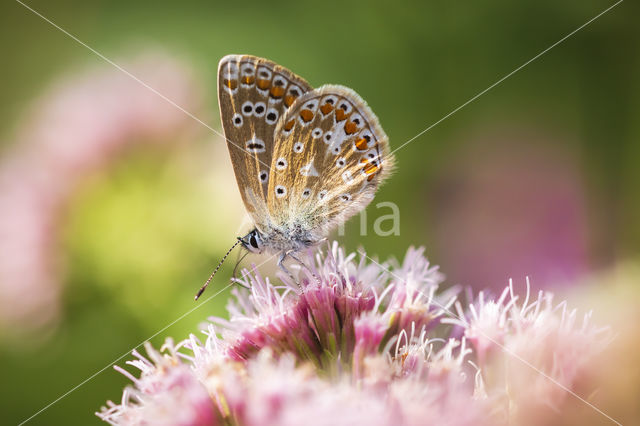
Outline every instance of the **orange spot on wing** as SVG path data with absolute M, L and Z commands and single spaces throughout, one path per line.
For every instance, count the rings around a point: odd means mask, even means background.
M 249 85 L 254 83 L 255 81 L 255 77 L 253 76 L 245 76 L 242 78 L 242 82 L 243 84 L 247 84 Z
M 367 140 L 363 137 L 364 138 L 359 138 L 355 143 L 356 148 L 361 151 L 363 151 L 367 149 Z
M 292 105 L 296 98 L 295 96 L 289 95 L 287 96 L 285 96 L 284 101 L 285 105 L 288 107 Z
M 232 90 L 234 90 L 236 89 L 238 85 L 238 81 L 234 79 L 224 79 L 223 82 L 224 85 Z
M 277 86 L 275 86 L 271 88 L 270 93 L 271 97 L 276 98 L 281 98 L 284 94 L 285 90 L 283 87 Z
M 356 132 L 357 130 L 357 126 L 355 123 L 351 122 L 347 122 L 344 127 L 345 129 L 345 133 L 348 135 L 350 135 Z
M 346 113 L 343 109 L 339 108 L 335 111 L 336 120 L 339 121 L 341 121 L 347 118 L 349 114 Z
M 270 80 L 260 79 L 258 79 L 257 82 L 257 86 L 258 88 L 263 90 L 269 88 L 270 84 Z
M 367 176 L 367 181 L 369 182 L 374 179 L 374 178 L 382 169 L 381 165 L 380 167 L 376 162 L 370 162 L 372 163 L 367 163 L 362 169 Z M 363 161 L 367 162 L 364 159 L 360 161 L 362 162 Z
M 330 103 L 326 103 L 320 107 L 321 112 L 325 115 L 329 114 L 333 109 L 333 107 Z
M 365 174 L 369 175 L 373 174 L 377 172 L 379 168 L 376 164 L 372 163 L 367 163 L 364 167 L 363 169 L 365 173 Z
M 300 111 L 300 115 L 304 122 L 307 123 L 311 121 L 313 119 L 314 115 L 312 111 L 308 109 L 302 109 L 304 110 Z
M 284 128 L 285 131 L 290 131 L 293 127 L 295 123 L 295 120 L 290 120 L 289 122 L 285 123 Z

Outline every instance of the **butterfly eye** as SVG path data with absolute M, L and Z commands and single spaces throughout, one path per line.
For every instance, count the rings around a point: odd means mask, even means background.
M 241 109 L 244 115 L 247 116 L 251 115 L 253 111 L 253 106 L 252 102 L 248 101 L 247 101 L 242 105 Z
M 277 185 L 275 188 L 275 193 L 277 198 L 281 198 L 286 196 L 287 192 L 287 188 L 281 185 Z
M 257 249 L 259 248 L 257 239 L 254 233 L 250 236 L 249 243 L 253 248 Z
M 302 142 L 296 142 L 293 147 L 293 151 L 296 153 L 302 153 L 304 148 L 304 146 Z
M 265 118 L 265 122 L 270 125 L 274 124 L 277 121 L 278 117 L 278 112 L 275 108 L 270 108 L 267 112 Z
M 279 170 L 284 170 L 287 166 L 288 164 L 285 158 L 284 157 L 280 157 L 276 162 L 276 169 Z
M 232 118 L 232 121 L 235 127 L 237 128 L 242 127 L 243 123 L 243 119 L 241 115 L 236 113 Z
M 256 117 L 260 117 L 264 116 L 266 110 L 266 106 L 264 102 L 256 102 L 254 106 L 254 114 Z

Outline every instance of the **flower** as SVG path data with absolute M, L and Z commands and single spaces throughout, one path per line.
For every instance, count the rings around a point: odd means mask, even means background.
M 67 207 L 76 189 L 88 175 L 107 168 L 119 159 L 121 153 L 137 145 L 155 146 L 179 140 L 193 125 L 190 118 L 170 104 L 157 101 L 157 95 L 117 69 L 108 68 L 89 71 L 68 77 L 49 90 L 34 106 L 29 118 L 17 132 L 15 143 L 4 153 L 0 168 L 0 328 L 10 331 L 34 329 L 54 323 L 59 314 L 64 270 L 59 239 Z M 194 80 L 185 66 L 164 54 L 147 53 L 125 65 L 129 70 L 179 104 L 189 109 L 198 108 L 200 97 Z
M 604 330 L 591 326 L 587 315 L 581 327 L 576 327 L 576 311 L 567 310 L 565 301 L 554 306 L 549 293 L 540 293 L 536 300 L 519 303 L 512 284 L 495 300 L 481 293 L 466 311 L 451 293 L 438 291 L 443 276 L 425 260 L 422 249 L 409 249 L 403 263 L 358 260 L 334 243 L 325 251 L 307 252 L 300 284 L 304 290 L 298 294 L 297 285 L 284 275 L 280 286 L 255 271 L 245 270 L 228 306 L 230 319 L 211 318 L 204 333 L 204 343 L 194 335 L 176 345 L 169 339 L 160 352 L 146 345 L 148 359 L 134 351 L 135 360 L 128 363 L 142 371 L 139 378 L 118 367 L 132 381 L 119 404 L 109 401 L 97 415 L 112 424 L 350 425 L 357 424 L 388 425 L 448 424 L 453 425 L 503 424 L 515 420 L 520 423 L 531 410 L 563 402 L 557 395 L 566 392 L 548 377 L 570 389 L 580 371 L 587 366 L 603 336 Z M 544 373 L 538 376 L 527 363 Z M 506 353 L 494 348 L 495 344 L 503 347 Z M 448 309 L 455 304 L 457 314 Z

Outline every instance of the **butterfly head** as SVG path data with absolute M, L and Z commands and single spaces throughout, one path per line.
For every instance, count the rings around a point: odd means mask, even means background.
M 262 253 L 265 247 L 264 242 L 259 231 L 257 229 L 253 229 L 253 230 L 243 237 L 238 237 L 238 239 L 241 243 L 244 248 L 253 253 Z

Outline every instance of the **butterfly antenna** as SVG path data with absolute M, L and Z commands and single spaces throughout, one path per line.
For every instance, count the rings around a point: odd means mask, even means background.
M 223 257 L 215 269 L 204 284 L 198 291 L 195 296 L 194 300 L 198 300 L 214 277 L 217 272 L 228 256 L 235 247 L 242 242 L 242 239 L 238 238 L 238 241 L 236 241 Z

